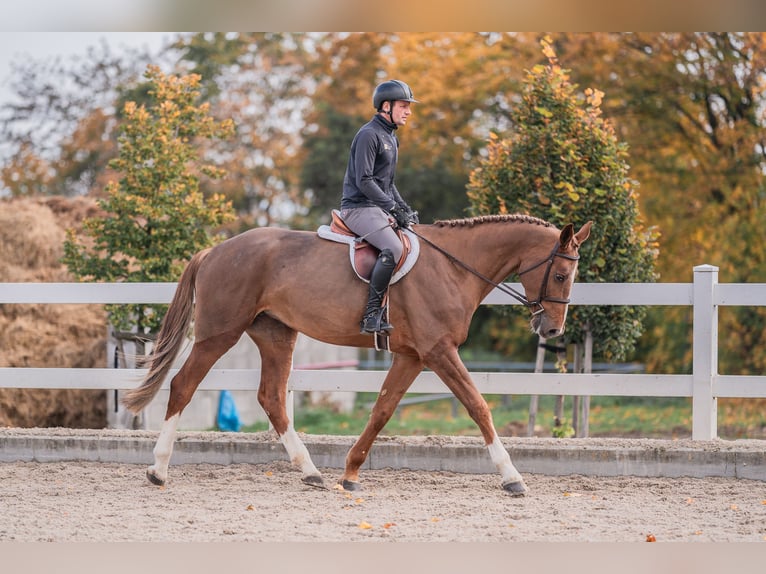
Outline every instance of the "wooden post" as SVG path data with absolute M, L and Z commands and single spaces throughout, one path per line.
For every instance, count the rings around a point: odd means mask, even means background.
M 563 417 L 564 405 L 564 397 L 565 396 L 561 395 L 556 396 L 554 411 L 554 426 L 561 426 Z
M 539 395 L 533 395 L 530 399 L 529 415 L 527 432 L 527 436 L 530 437 L 534 436 L 534 432 L 539 405 Z M 539 338 L 534 373 L 542 373 L 544 369 L 545 349 L 546 339 L 541 336 Z
M 693 301 L 693 369 L 692 424 L 692 440 L 712 440 L 717 438 L 717 397 L 713 394 L 714 381 L 718 374 L 718 307 L 714 296 L 718 280 L 719 267 L 708 265 L 694 266 Z
M 571 425 L 575 432 L 575 437 L 580 437 L 580 396 L 574 395 L 572 402 L 572 423 Z M 574 345 L 574 350 L 573 373 L 582 373 L 582 346 L 579 342 Z
M 589 326 L 586 326 L 585 333 L 584 355 L 583 366 L 583 372 L 588 374 L 592 373 L 593 357 L 593 336 Z M 582 396 L 581 411 L 581 432 L 578 436 L 585 438 L 589 437 L 589 417 L 591 396 Z

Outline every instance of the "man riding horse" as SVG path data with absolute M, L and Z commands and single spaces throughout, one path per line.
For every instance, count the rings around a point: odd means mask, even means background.
M 344 176 L 340 215 L 349 229 L 381 251 L 370 276 L 368 301 L 360 325 L 361 333 L 386 333 L 393 328 L 384 318 L 383 300 L 394 271 L 403 254 L 402 244 L 392 226 L 390 216 L 402 229 L 418 221 L 418 215 L 402 198 L 395 184 L 395 171 L 398 158 L 399 143 L 395 132 L 400 126 L 404 126 L 412 112 L 411 103 L 417 103 L 409 86 L 400 80 L 390 80 L 377 85 L 373 95 L 373 104 L 377 114 L 359 129 L 352 142 L 347 168 Z

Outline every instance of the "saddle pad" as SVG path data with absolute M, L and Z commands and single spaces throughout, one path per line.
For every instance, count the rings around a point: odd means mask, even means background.
M 419 255 L 419 239 L 410 231 L 406 229 L 403 230 L 410 242 L 410 251 L 401 267 L 393 274 L 390 284 L 394 284 L 408 273 L 414 267 Z M 351 265 L 358 277 L 368 284 L 369 280 L 359 275 L 354 266 L 354 252 L 357 238 L 337 233 L 331 230 L 329 225 L 322 225 L 317 230 L 317 234 L 322 238 L 328 240 L 349 245 L 349 257 Z

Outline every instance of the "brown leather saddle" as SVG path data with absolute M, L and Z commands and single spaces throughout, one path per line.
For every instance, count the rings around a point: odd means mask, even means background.
M 349 229 L 343 221 L 338 210 L 332 210 L 332 223 L 328 226 L 322 226 L 318 231 L 320 237 L 350 244 L 352 251 L 352 265 L 356 273 L 361 279 L 368 281 L 380 251 L 368 242 L 357 237 L 355 233 Z M 392 284 L 407 272 L 412 266 L 418 254 L 417 244 L 412 240 L 416 237 L 406 230 L 396 229 L 396 232 L 402 243 L 403 249 L 403 255 L 394 271 L 394 275 L 391 282 Z

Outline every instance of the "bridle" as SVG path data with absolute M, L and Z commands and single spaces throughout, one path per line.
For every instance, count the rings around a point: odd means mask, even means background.
M 545 271 L 537 299 L 529 300 L 526 295 L 504 284 L 495 282 L 460 260 L 442 248 L 409 227 L 408 230 L 435 249 L 444 255 L 451 261 L 506 294 L 514 298 L 530 310 L 533 317 L 545 312 L 543 301 L 564 304 L 570 304 L 570 299 L 547 296 L 547 286 L 551 269 L 556 256 L 569 260 L 576 261 L 580 259 L 579 255 L 570 255 L 559 251 L 560 242 L 557 242 L 548 257 L 517 273 L 519 277 L 546 264 Z M 534 307 L 538 307 L 537 311 L 533 311 Z
M 517 273 L 518 277 L 539 267 L 544 264 L 547 264 L 537 299 L 533 301 L 531 301 L 524 297 L 525 301 L 521 302 L 531 310 L 534 305 L 540 308 L 536 311 L 532 312 L 533 316 L 543 313 L 545 310 L 542 304 L 543 301 L 565 304 L 570 304 L 570 299 L 547 296 L 547 287 L 550 273 L 555 257 L 560 257 L 567 260 L 576 261 L 580 259 L 579 255 L 571 255 L 558 251 L 559 243 L 557 242 L 550 254 L 547 258 Z

